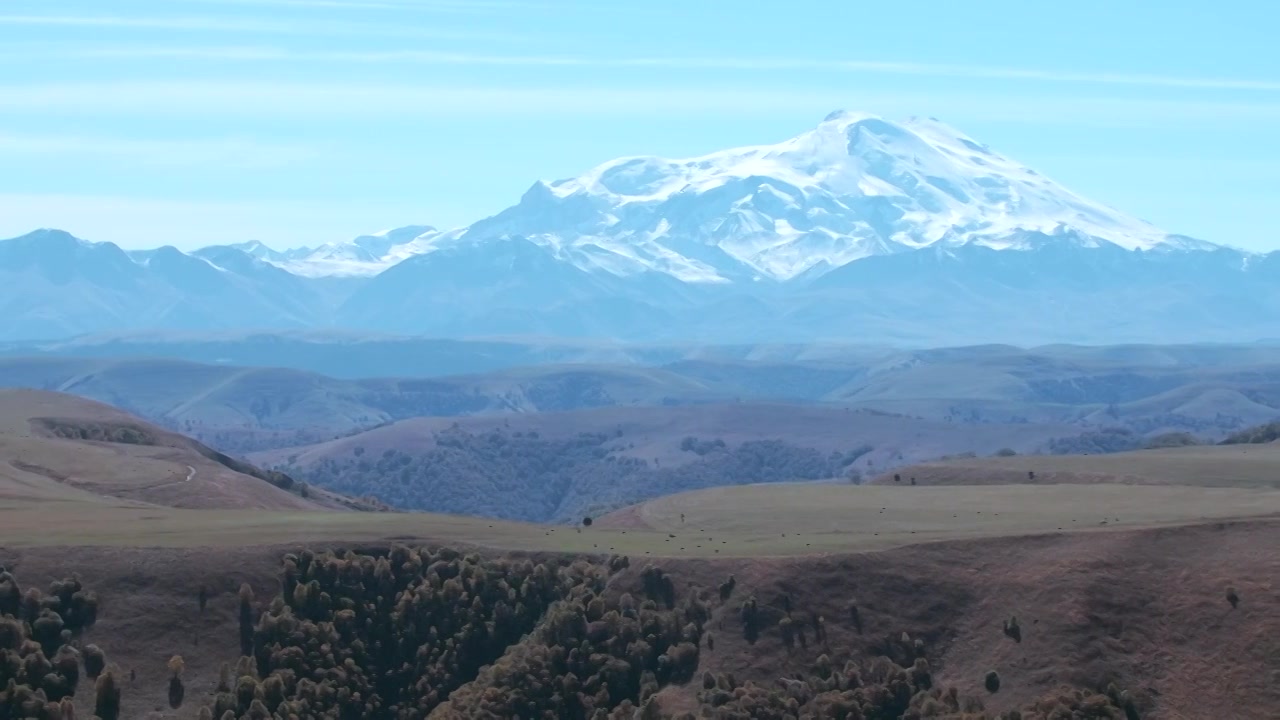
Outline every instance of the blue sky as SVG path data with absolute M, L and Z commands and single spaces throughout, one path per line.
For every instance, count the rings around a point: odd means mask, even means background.
M 536 179 L 568 177 L 618 155 L 690 156 L 737 145 L 775 142 L 800 133 L 839 107 L 898 117 L 933 115 L 1075 190 L 1170 230 L 1251 249 L 1280 248 L 1280 53 L 1274 49 L 1280 2 L 1238 1 L 911 2 L 714 0 L 0 0 L 0 237 L 48 225 L 132 248 L 168 244 L 186 248 L 255 238 L 276 246 L 311 245 L 405 224 L 462 225 L 511 205 Z

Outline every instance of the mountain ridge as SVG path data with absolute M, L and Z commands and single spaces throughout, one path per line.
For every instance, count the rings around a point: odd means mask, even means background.
M 1171 233 L 1082 197 L 934 119 L 913 119 L 897 124 L 863 113 L 836 112 L 807 132 L 779 143 L 730 149 L 682 160 L 635 156 L 606 162 L 573 179 L 535 182 L 515 205 L 461 229 L 407 226 L 317 247 L 277 251 L 255 241 L 182 252 L 170 247 L 134 252 L 45 229 L 0 244 L 0 340 L 43 340 L 106 332 L 323 329 L 443 337 L 541 336 L 649 342 L 692 339 L 719 343 L 832 340 L 898 344 L 1057 343 L 1248 341 L 1280 334 L 1280 252 L 1257 254 Z
M 465 227 L 442 231 L 430 226 L 407 226 L 339 243 L 280 252 L 272 261 L 300 274 L 374 275 L 405 259 L 460 244 L 521 236 L 582 269 L 624 275 L 647 270 L 667 273 L 684 282 L 730 282 L 760 276 L 782 281 L 842 266 L 865 257 L 930 246 L 975 243 L 1001 249 L 1028 249 L 1012 238 L 1018 230 L 1079 237 L 1082 244 L 1112 243 L 1128 249 L 1215 249 L 1218 245 L 1163 230 L 1079 195 L 934 118 L 912 117 L 897 125 L 873 114 L 840 110 L 829 114 L 818 126 L 780 143 L 733 148 L 684 159 L 637 155 L 607 161 L 574 178 L 536 181 L 514 206 Z M 709 213 L 718 224 L 708 229 L 700 221 Z

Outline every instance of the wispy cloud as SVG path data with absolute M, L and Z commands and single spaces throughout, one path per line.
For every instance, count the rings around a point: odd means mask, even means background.
M 427 27 L 403 23 L 300 19 L 278 20 L 250 17 L 167 16 L 163 17 L 101 15 L 0 15 L 0 25 L 22 26 L 77 27 L 103 29 L 158 30 L 300 36 L 316 35 L 337 36 L 359 36 L 397 38 L 443 38 L 489 40 L 511 39 L 518 36 L 508 33 L 466 30 L 457 28 Z
M 361 10 L 384 10 L 461 13 L 490 12 L 504 10 L 542 8 L 543 4 L 513 0 L 423 0 L 400 2 L 381 0 L 171 0 L 188 4 L 223 6 L 247 6 L 312 9 L 319 8 Z
M 123 159 L 131 163 L 159 166 L 221 167 L 243 169 L 263 169 L 287 166 L 312 159 L 319 154 L 317 149 L 300 145 L 264 142 L 239 138 L 187 139 L 173 140 L 92 137 L 77 135 L 51 135 L 6 133 L 0 130 L 0 156 L 39 155 L 102 156 Z
M 89 48 L 43 48 L 47 52 L 63 57 L 102 58 L 158 58 L 293 63 L 367 63 L 515 67 L 646 68 L 676 70 L 710 70 L 751 72 L 774 71 L 810 71 L 836 73 L 920 76 L 927 77 L 1003 80 L 1217 90 L 1280 92 L 1280 80 L 1252 78 L 1198 77 L 1121 72 L 1086 72 L 994 66 L 862 60 L 822 60 L 797 58 L 665 57 L 592 57 L 568 55 L 495 54 L 420 50 L 414 49 L 362 51 L 331 50 L 317 51 L 257 46 L 207 47 L 166 47 L 124 46 Z
M 600 116 L 754 112 L 823 114 L 838 107 L 871 108 L 886 114 L 940 114 L 956 120 L 974 119 L 1119 126 L 1168 121 L 1280 120 L 1280 102 L 1210 101 L 1199 99 L 1165 99 L 958 92 L 948 93 L 889 90 L 878 92 L 714 85 L 667 87 L 536 86 L 524 85 L 466 87 L 393 84 L 197 81 L 189 82 L 110 82 L 0 85 L 0 110 L 13 115 L 108 115 L 258 117 L 264 116 L 345 118 L 396 117 L 465 117 L 498 113 L 560 115 L 568 113 Z

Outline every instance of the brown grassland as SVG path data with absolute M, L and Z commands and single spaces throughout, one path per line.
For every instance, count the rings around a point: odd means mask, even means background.
M 1204 447 L 1081 458 L 1019 457 L 920 465 L 865 486 L 819 483 L 722 488 L 664 497 L 596 519 L 590 527 L 549 526 L 442 515 L 337 511 L 219 465 L 174 438 L 160 446 L 50 437 L 42 417 L 112 427 L 141 422 L 104 406 L 45 393 L 1 394 L 0 401 L 0 562 L 30 586 L 77 574 L 101 599 L 97 623 L 81 639 L 102 646 L 123 671 L 124 718 L 190 718 L 213 700 L 219 665 L 238 658 L 236 588 L 249 583 L 263 606 L 280 591 L 280 557 L 304 548 L 382 550 L 394 543 L 472 548 L 492 557 L 629 556 L 630 567 L 608 579 L 615 591 L 638 587 L 646 564 L 665 570 L 681 596 L 737 579 L 732 601 L 714 603 L 705 628 L 716 637 L 714 650 L 702 650 L 696 675 L 725 673 L 766 685 L 810 668 L 825 654 L 838 665 L 875 656 L 887 640 L 906 632 L 926 644 L 935 681 L 983 698 L 989 713 L 1021 707 L 1063 684 L 1099 689 L 1113 682 L 1140 697 L 1143 718 L 1274 718 L 1280 715 L 1280 491 L 1268 476 L 1280 463 L 1274 446 Z M 737 609 L 751 595 L 765 608 L 792 607 L 795 615 L 826 618 L 826 637 L 796 649 L 783 642 L 777 623 L 767 623 L 754 644 L 744 640 Z M 665 685 L 658 697 L 665 713 L 699 712 L 698 681 Z M 175 711 L 166 705 L 167 660 L 177 653 L 186 659 L 187 702 Z M 1002 633 L 1002 622 L 1016 615 L 1023 635 L 1016 643 Z M 982 689 L 986 672 L 997 670 L 1003 683 L 995 695 Z M 77 703 L 92 708 L 92 683 L 81 683 Z M 1239 594 L 1238 608 L 1223 599 L 1228 586 Z M 848 619 L 850 602 L 861 610 L 856 624 Z

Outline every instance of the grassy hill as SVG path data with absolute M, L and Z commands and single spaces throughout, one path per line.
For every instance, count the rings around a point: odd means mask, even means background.
M 1234 444 L 1230 445 L 1203 445 L 1088 456 L 1071 455 L 971 458 L 926 463 L 900 468 L 872 479 L 878 484 L 898 484 L 908 484 L 913 477 L 919 485 L 971 485 L 1025 483 L 1047 484 L 1066 483 L 1107 483 L 1153 485 L 1182 485 L 1206 487 L 1280 488 L 1280 444 Z
M 1071 428 L 1029 425 L 964 425 L 824 406 L 736 403 L 659 407 L 614 407 L 556 413 L 411 419 L 325 443 L 253 454 L 254 462 L 283 470 L 312 484 L 350 494 L 371 495 L 397 507 L 535 521 L 569 521 L 653 497 L 691 489 L 762 482 L 837 480 L 843 482 L 881 468 L 974 449 L 987 454 L 1009 445 L 1024 450 L 1040 446 L 1056 433 L 1070 432 Z
M 0 358 L 0 386 L 31 388 L 71 393 L 108 403 L 226 449 L 241 451 L 318 441 L 410 417 L 553 411 L 599 406 L 680 404 L 725 399 L 726 394 L 684 377 L 657 368 L 573 366 L 508 370 L 488 375 L 439 378 L 386 378 L 343 380 L 298 370 L 211 365 L 168 360 L 49 358 Z
M 312 443 L 410 417 L 560 411 L 599 407 L 650 406 L 733 401 L 828 405 L 886 412 L 964 425 L 1017 424 L 1072 426 L 1068 434 L 1123 427 L 1140 440 L 1167 432 L 1190 432 L 1210 440 L 1280 417 L 1280 366 L 1270 348 L 1259 346 L 1147 346 L 1088 348 L 1061 346 L 1028 349 L 994 346 L 911 351 L 833 346 L 773 346 L 645 348 L 516 343 L 324 340 L 266 336 L 258 339 L 207 343 L 206 351 L 185 353 L 219 362 L 209 365 L 183 360 L 138 359 L 138 353 L 182 355 L 184 344 L 72 344 L 59 350 L 68 356 L 37 355 L 0 357 L 0 386 L 54 390 L 77 394 L 111 404 L 224 449 L 243 451 Z M 252 362 L 288 364 L 294 350 L 350 359 L 347 367 L 324 362 L 329 376 L 299 369 L 254 367 Z M 353 368 L 412 370 L 399 376 L 352 378 Z M 363 363 L 380 352 L 399 359 L 389 364 Z
M 655 569 L 668 577 L 676 609 L 698 600 L 701 633 L 691 682 L 662 680 L 657 700 L 663 718 L 703 710 L 702 674 L 776 690 L 780 678 L 807 677 L 822 665 L 862 667 L 868 682 L 877 657 L 919 652 L 940 692 L 951 685 L 993 714 L 1028 706 L 1066 686 L 1098 691 L 1113 683 L 1131 692 L 1142 717 L 1272 718 L 1280 707 L 1280 688 L 1273 681 L 1280 591 L 1268 580 L 1280 574 L 1280 492 L 1236 473 L 1231 487 L 1201 487 L 1189 483 L 899 486 L 808 483 L 717 488 L 654 499 L 598 519 L 589 527 L 568 527 L 433 514 L 336 512 L 322 509 L 173 508 L 58 486 L 60 494 L 20 493 L 0 499 L 0 561 L 30 587 L 75 574 L 99 597 L 98 621 L 78 641 L 98 644 L 121 669 L 125 718 L 194 718 L 198 706 L 214 702 L 219 666 L 239 656 L 237 586 L 251 586 L 250 614 L 277 617 L 283 554 L 315 551 L 326 569 L 364 562 L 359 581 L 332 586 L 333 593 L 354 593 L 378 576 L 377 563 L 395 543 L 431 546 L 444 562 L 493 562 L 484 573 L 441 583 L 442 598 L 471 582 L 478 600 L 460 604 L 456 622 L 470 622 L 483 593 L 476 578 L 519 572 L 525 558 L 562 571 L 625 554 L 630 560 L 579 601 L 585 609 L 596 591 L 609 609 L 626 593 L 638 599 L 659 598 L 650 612 L 666 612 L 661 596 L 651 594 Z M 77 426 L 91 432 L 158 432 L 110 408 L 43 393 L 6 393 L 0 437 L 55 443 L 78 466 L 103 444 L 125 453 L 135 444 L 49 437 L 44 419 L 79 418 Z M 551 658 L 536 646 L 554 629 L 572 630 L 552 612 L 528 619 L 533 631 L 510 647 L 492 648 L 493 671 L 476 667 L 448 681 L 457 689 L 432 717 L 477 717 L 468 703 L 516 692 L 502 680 L 528 656 Z M 176 653 L 186 659 L 186 705 L 168 709 L 166 660 Z M 1112 479 L 1134 471 L 1135 459 L 1122 454 L 1091 458 Z M 745 630 L 741 608 L 751 598 L 757 608 L 750 635 Z M 982 679 L 989 670 L 1000 673 L 1000 693 L 985 692 Z M 78 708 L 92 707 L 92 683 L 80 683 Z M 593 625 L 595 614 L 581 624 L 596 643 L 608 624 Z M 1022 624 L 1017 642 L 1001 632 L 1011 615 Z M 348 651 L 345 634 L 333 644 L 335 654 Z M 1239 596 L 1236 609 L 1223 596 L 1228 586 Z M 1263 451 L 1262 462 L 1278 468 L 1276 455 Z M 430 658 L 440 648 L 420 638 Z M 806 640 L 795 643 L 796 627 L 805 627 Z M 580 429 L 566 420 L 563 437 Z M 1010 462 L 1058 458 L 1006 458 Z
M 698 358 L 580 384 L 600 368 L 539 368 L 418 386 L 340 381 L 289 371 L 91 360 L 61 367 L 58 388 L 107 393 L 173 417 L 204 417 L 259 438 L 268 422 L 294 423 L 276 439 L 300 436 L 305 418 L 347 406 L 339 421 L 357 429 L 383 387 L 386 417 L 435 395 L 542 410 L 547 398 L 599 405 L 561 412 L 514 412 L 415 419 L 254 457 L 418 490 L 424 503 L 561 519 L 636 500 L 584 527 L 441 514 L 340 512 L 317 491 L 303 498 L 271 483 L 277 477 L 120 410 L 54 392 L 0 391 L 0 563 L 30 590 L 73 576 L 98 595 L 97 622 L 72 639 L 104 648 L 123 689 L 123 718 L 190 718 L 215 699 L 220 667 L 241 655 L 237 588 L 246 583 L 256 674 L 284 668 L 358 691 L 364 681 L 413 696 L 441 718 L 512 717 L 536 701 L 556 717 L 571 646 L 579 650 L 574 680 L 589 688 L 618 685 L 603 701 L 621 719 L 635 716 L 619 699 L 653 691 L 655 717 L 763 717 L 749 701 L 811 692 L 801 711 L 819 715 L 855 676 L 866 688 L 893 687 L 939 707 L 951 686 L 984 717 L 1064 702 L 1098 705 L 1114 683 L 1143 718 L 1275 718 L 1280 710 L 1280 613 L 1280 555 L 1280 444 L 1198 446 L 1094 456 L 1017 456 L 925 462 L 943 455 L 1011 447 L 1022 452 L 1117 422 L 1142 437 L 1157 428 L 1224 427 L 1245 418 L 1211 416 L 1225 398 L 1260 416 L 1273 407 L 1267 369 L 1242 370 L 1242 350 L 1046 348 L 1035 358 L 994 347 L 902 356 L 873 368 L 833 370 L 829 359 Z M 787 388 L 828 397 L 847 370 L 850 406 L 752 401 L 663 406 L 661 387 L 762 388 L 788 376 Z M 407 638 L 391 654 L 366 652 L 403 602 L 424 621 L 390 627 Z M 891 468 L 869 485 L 825 482 L 749 483 Z M 169 709 L 167 659 L 185 658 L 186 704 Z M 328 594 L 289 592 L 291 565 Z M 92 714 L 93 683 L 82 680 L 75 695 L 79 716 Z M 426 547 L 385 574 L 399 544 Z M 569 588 L 543 584 L 584 572 L 595 579 Z M 331 658 L 304 649 L 328 631 Z M 22 377 L 39 383 L 49 368 L 36 363 Z M 1114 366 L 1138 361 L 1147 369 L 1115 376 Z M 662 645 L 629 645 L 642 629 Z M 291 700 L 306 694 L 291 680 L 280 680 Z M 1003 630 L 1014 615 L 1022 625 L 1017 640 Z M 1000 692 L 984 690 L 984 676 L 995 671 Z M 256 678 L 263 699 L 278 688 Z M 703 691 L 706 679 L 733 692 Z
M 21 503 L 37 500 L 96 506 L 298 510 L 345 507 L 353 503 L 323 491 L 311 492 L 284 475 L 262 470 L 222 454 L 192 440 L 154 426 L 111 407 L 68 395 L 38 391 L 0 390 L 0 502 Z
M 1280 708 L 1280 688 L 1270 681 L 1280 617 L 1271 611 L 1280 596 L 1267 580 L 1280 572 L 1280 561 L 1270 549 L 1280 540 L 1280 522 L 1236 520 L 1189 526 L 1098 528 L 1023 536 L 1014 525 L 994 525 L 974 539 L 941 541 L 937 534 L 910 535 L 907 526 L 929 527 L 922 493 L 949 488 L 879 489 L 899 493 L 893 520 L 870 514 L 834 526 L 846 541 L 809 548 L 773 531 L 805 526 L 810 511 L 829 506 L 830 497 L 791 502 L 791 493 L 775 495 L 750 528 L 733 524 L 731 506 L 699 503 L 696 517 L 741 550 L 727 556 L 699 547 L 680 552 L 671 543 L 691 541 L 672 508 L 649 516 L 673 525 L 672 532 L 631 527 L 566 529 L 436 516 L 159 510 L 154 515 L 117 508 L 76 517 L 48 507 L 16 517 L 0 508 L 0 562 L 35 586 L 75 573 L 102 598 L 99 620 L 83 641 L 97 643 L 130 679 L 123 689 L 126 718 L 193 718 L 196 706 L 213 701 L 219 665 L 238 656 L 236 587 L 248 582 L 258 596 L 253 606 L 264 613 L 279 590 L 280 557 L 305 548 L 384 554 L 390 542 L 448 543 L 488 558 L 558 562 L 627 553 L 632 567 L 611 578 L 605 595 L 615 601 L 623 591 L 644 598 L 644 570 L 654 565 L 670 577 L 680 603 L 701 593 L 710 611 L 704 626 L 715 642 L 699 652 L 696 677 L 726 674 L 773 689 L 779 678 L 811 673 L 823 654 L 837 667 L 890 653 L 901 633 L 921 641 L 936 683 L 981 699 L 989 713 L 1022 707 L 1064 685 L 1100 690 L 1111 682 L 1134 690 L 1144 717 L 1226 717 L 1263 720 Z M 186 658 L 187 704 L 176 712 L 165 707 L 166 659 L 175 653 Z M 666 717 L 698 709 L 700 681 L 665 687 L 658 696 Z M 781 618 L 804 624 L 825 617 L 825 637 L 795 646 L 783 638 Z M 739 609 L 748 598 L 757 598 L 762 621 L 752 642 L 744 637 Z M 1020 643 L 1001 634 L 1001 623 L 1013 615 L 1022 623 Z M 982 677 L 997 670 L 1003 682 L 996 696 L 982 690 Z M 479 673 L 463 687 L 482 692 L 494 678 Z M 728 599 L 720 601 L 716 588 L 733 576 L 736 585 Z M 1222 597 L 1229 585 L 1243 598 L 1236 611 Z M 1056 522 L 1044 506 L 1019 508 Z M 1170 499 L 1144 495 L 1131 509 Z M 81 708 L 92 707 L 92 689 L 81 689 Z M 875 529 L 896 534 L 894 542 L 880 542 Z M 208 608 L 196 603 L 200 587 L 207 590 Z M 824 487 L 855 493 L 878 489 Z M 850 619 L 850 602 L 860 610 L 856 622 Z M 837 504 L 832 521 L 851 506 Z

